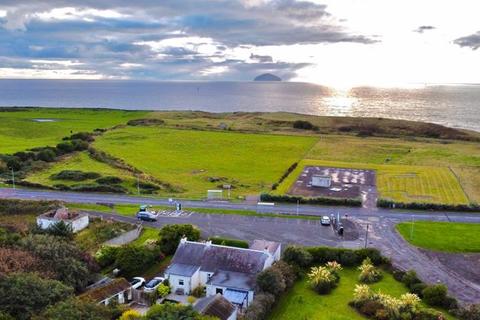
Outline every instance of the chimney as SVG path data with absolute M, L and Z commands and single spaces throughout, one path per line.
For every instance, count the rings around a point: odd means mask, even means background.
M 185 244 L 187 241 L 187 237 L 182 237 L 180 241 L 180 244 Z
M 212 241 L 211 240 L 207 240 L 205 243 L 208 248 L 211 247 L 212 243 Z

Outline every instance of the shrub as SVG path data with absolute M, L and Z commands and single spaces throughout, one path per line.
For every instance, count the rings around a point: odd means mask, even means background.
M 117 320 L 139 320 L 143 318 L 141 314 L 138 311 L 131 309 L 122 313 L 121 317 Z
M 71 140 L 81 140 L 89 142 L 93 142 L 94 141 L 94 137 L 93 133 L 85 132 L 80 132 L 73 134 L 68 138 L 64 138 L 64 140 L 70 139 Z
M 272 268 L 268 268 L 257 275 L 256 281 L 257 285 L 262 292 L 269 293 L 275 296 L 278 296 L 284 292 L 286 288 L 286 285 L 282 273 L 278 269 Z
M 107 176 L 103 177 L 96 179 L 96 182 L 100 184 L 118 184 L 123 182 L 124 181 L 120 178 L 113 176 Z
M 117 258 L 118 252 L 120 251 L 120 247 L 110 246 L 103 246 L 96 252 L 95 257 L 95 259 L 97 262 L 101 267 L 105 267 L 109 266 L 113 264 Z
M 312 256 L 308 251 L 301 247 L 295 246 L 288 246 L 283 253 L 282 258 L 282 260 L 289 264 L 303 268 L 307 267 L 311 264 L 312 260 Z
M 37 154 L 37 159 L 43 161 L 48 162 L 52 162 L 54 161 L 56 157 L 56 153 L 51 149 L 44 149 Z
M 172 224 L 170 225 L 166 225 L 161 229 L 159 233 L 160 239 L 159 244 L 162 252 L 168 255 L 172 254 L 175 252 L 182 237 L 187 237 L 188 240 L 195 241 L 199 240 L 200 236 L 200 230 L 196 227 L 190 224 Z
M 423 288 L 422 294 L 424 301 L 431 306 L 440 306 L 438 307 L 444 306 L 444 300 L 446 299 L 447 295 L 447 287 L 444 285 L 430 285 L 432 286 L 427 286 L 424 290 Z
M 126 277 L 130 277 L 141 272 L 150 265 L 159 257 L 159 253 L 142 246 L 126 245 L 121 248 L 116 257 L 115 266 L 119 268 L 122 274 Z
M 454 311 L 454 315 L 463 320 L 480 320 L 480 304 L 472 304 Z
M 111 185 L 83 184 L 78 184 L 80 185 L 75 185 L 70 188 L 70 190 L 74 191 L 87 192 L 101 192 L 120 193 L 127 193 L 127 189 L 120 185 Z
M 100 177 L 100 174 L 99 174 L 95 172 L 85 172 L 78 170 L 63 170 L 59 172 L 50 176 L 51 179 L 56 180 L 65 180 L 78 181 L 82 181 L 90 179 L 96 179 Z
M 57 222 L 52 224 L 44 231 L 48 234 L 55 236 L 63 237 L 67 239 L 73 239 L 73 228 L 71 224 L 68 224 L 63 221 L 59 221 Z
M 152 183 L 146 182 L 139 182 L 138 185 L 139 188 L 145 193 L 156 191 L 160 189 L 161 188 Z M 136 181 L 134 184 L 135 188 L 137 185 Z
M 412 293 L 416 294 L 421 297 L 423 297 L 423 293 L 422 295 L 423 290 L 428 286 L 425 283 L 421 282 L 420 283 L 416 283 L 410 286 L 410 288 L 409 288 Z
M 305 204 L 318 204 L 331 205 L 346 206 L 359 207 L 363 204 L 360 198 L 338 198 L 320 197 L 308 198 L 299 196 L 279 195 L 275 195 L 267 193 L 263 193 L 259 196 L 261 201 L 274 202 L 298 203 Z
M 308 121 L 300 120 L 296 120 L 298 121 L 293 122 L 293 128 L 297 129 L 310 130 L 314 130 L 319 128 L 313 125 L 313 124 Z
M 358 269 L 360 270 L 359 281 L 363 283 L 374 283 L 379 281 L 382 277 L 382 275 L 380 271 L 374 266 L 369 258 L 366 258 L 359 267 Z
M 392 271 L 393 278 L 397 281 L 402 282 L 402 280 L 405 274 L 405 272 L 401 270 L 396 269 Z
M 264 293 L 256 294 L 256 297 L 247 309 L 244 316 L 245 320 L 261 320 L 266 319 L 275 301 L 274 295 Z
M 204 297 L 205 295 L 205 291 L 206 287 L 204 286 L 198 286 L 192 290 L 192 295 L 198 298 Z
M 278 261 L 273 264 L 271 268 L 275 270 L 278 270 L 282 275 L 286 288 L 288 288 L 292 287 L 295 282 L 296 278 L 296 274 L 294 268 L 290 265 L 287 263 L 283 261 Z
M 152 118 L 153 119 L 147 119 L 137 119 L 129 120 L 127 123 L 127 125 L 132 126 L 145 126 L 158 125 L 162 125 L 166 122 L 164 120 Z
M 311 286 L 317 293 L 322 294 L 328 294 L 331 290 L 337 286 L 339 279 L 338 275 L 327 266 L 322 267 L 312 267 L 308 274 L 309 282 Z
M 233 247 L 244 248 L 249 248 L 249 246 L 248 242 L 241 240 L 225 238 L 217 237 L 210 237 L 208 240 L 212 241 L 213 244 L 229 246 Z
M 420 283 L 421 283 L 421 281 L 414 270 L 408 270 L 404 275 L 402 279 L 402 282 L 411 290 L 413 286 L 414 285 Z
M 157 288 L 157 292 L 158 296 L 163 298 L 163 297 L 167 296 L 170 292 L 170 287 L 162 283 Z
M 57 145 L 56 147 L 61 153 L 65 154 L 73 152 L 75 150 L 75 146 L 70 142 L 62 142 L 58 144 Z

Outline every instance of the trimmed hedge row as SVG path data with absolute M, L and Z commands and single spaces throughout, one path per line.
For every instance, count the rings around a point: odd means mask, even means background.
M 207 239 L 211 241 L 212 241 L 213 244 L 229 246 L 233 247 L 244 248 L 249 248 L 249 246 L 248 242 L 242 240 L 225 238 L 219 237 L 211 237 Z
M 273 202 L 277 202 L 296 203 L 298 202 L 302 204 L 314 204 L 335 205 L 342 206 L 361 207 L 362 201 L 358 198 L 335 198 L 323 197 L 307 198 L 298 196 L 280 195 L 274 195 L 267 193 L 262 193 L 260 197 L 260 201 Z
M 377 199 L 377 206 L 383 208 L 409 209 L 418 210 L 428 210 L 451 211 L 474 212 L 480 212 L 480 205 L 476 204 L 462 205 L 461 204 L 457 205 L 438 204 L 430 203 L 407 203 L 397 202 L 386 199 Z
M 279 184 L 283 182 L 288 176 L 291 172 L 295 170 L 298 165 L 298 162 L 295 162 L 288 168 L 279 180 L 278 182 L 273 184 L 271 189 L 274 190 L 276 190 Z

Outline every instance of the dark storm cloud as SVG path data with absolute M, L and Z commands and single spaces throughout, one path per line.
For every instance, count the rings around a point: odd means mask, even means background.
M 254 48 L 258 46 L 352 42 L 366 44 L 378 42 L 375 37 L 358 34 L 347 30 L 328 11 L 327 6 L 306 1 L 284 0 L 260 1 L 234 0 L 138 0 L 134 1 L 120 0 L 101 1 L 95 0 L 51 0 L 42 2 L 35 0 L 2 0 L 0 4 L 0 12 L 5 11 L 7 16 L 0 18 L 0 58 L 23 63 L 22 67 L 34 65 L 38 68 L 60 67 L 54 64 L 30 64 L 29 59 L 66 59 L 78 61 L 77 69 L 94 70 L 100 74 L 123 77 L 177 79 L 184 77 L 188 79 L 221 76 L 233 79 L 242 79 L 263 71 L 276 72 L 287 78 L 292 77 L 297 69 L 307 66 L 301 63 L 293 64 L 276 61 L 271 57 L 252 54 L 249 61 L 229 60 L 227 52 L 236 48 Z M 192 37 L 209 39 L 216 50 L 207 54 L 198 51 L 201 41 L 185 47 L 172 45 L 158 50 L 147 42 Z M 222 67 L 226 70 L 222 74 L 202 72 L 215 67 Z M 66 8 L 73 8 L 62 12 Z
M 413 31 L 419 33 L 424 33 L 426 31 L 430 31 L 436 29 L 434 26 L 426 25 L 422 25 L 424 26 L 419 26 L 418 28 Z
M 463 37 L 454 40 L 454 43 L 462 47 L 468 47 L 474 50 L 480 48 L 480 31 L 476 32 L 478 33 L 473 34 Z

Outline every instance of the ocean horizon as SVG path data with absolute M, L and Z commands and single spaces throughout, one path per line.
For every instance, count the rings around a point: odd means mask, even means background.
M 281 111 L 324 116 L 377 117 L 436 123 L 450 127 L 480 131 L 480 84 L 422 85 L 415 87 L 396 88 L 370 87 L 356 87 L 348 89 L 337 89 L 310 83 L 294 82 L 262 82 L 214 81 L 155 81 L 133 80 L 27 80 L 1 79 L 0 84 L 0 107 L 24 106 L 33 107 L 103 108 L 135 110 L 198 110 L 210 112 L 270 112 Z

